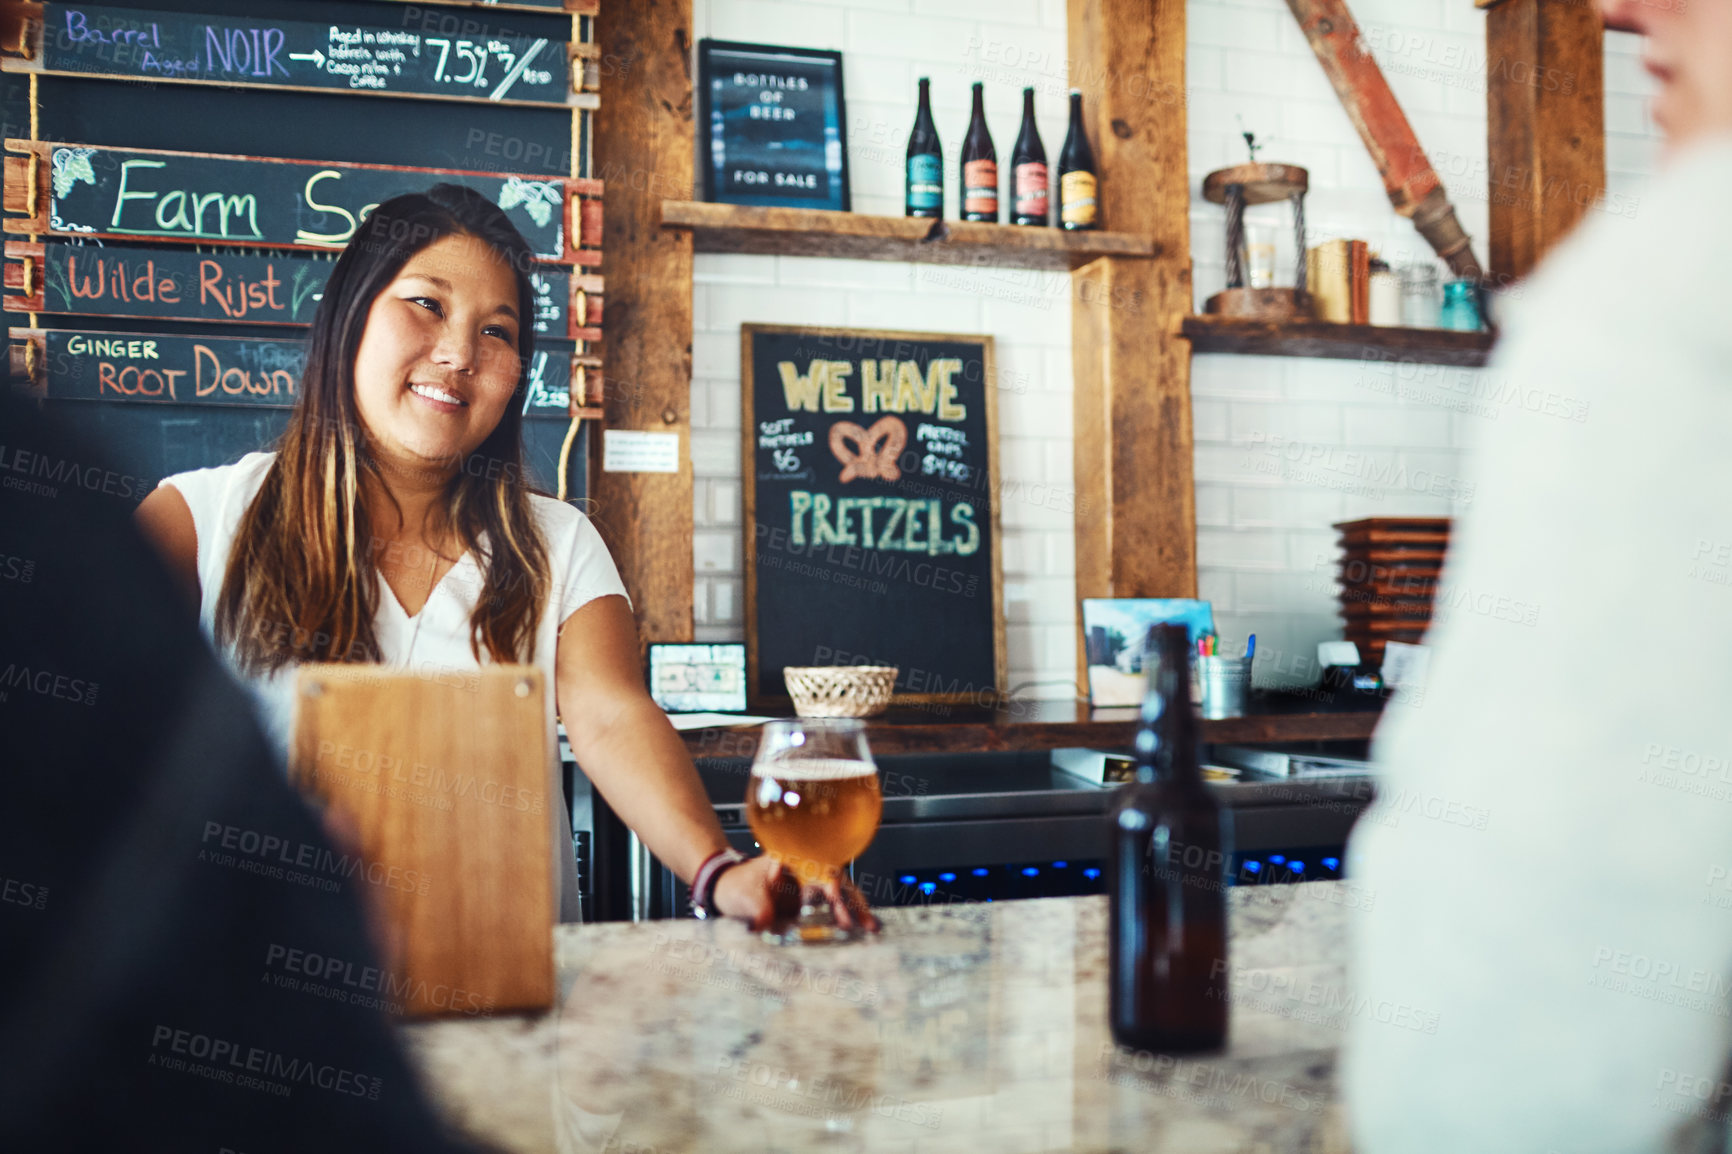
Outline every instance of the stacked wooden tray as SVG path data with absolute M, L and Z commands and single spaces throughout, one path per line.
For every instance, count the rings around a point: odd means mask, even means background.
M 1335 524 L 1343 551 L 1339 570 L 1341 614 L 1345 622 L 1344 638 L 1355 643 L 1365 663 L 1379 664 L 1388 641 L 1420 643 L 1432 616 L 1433 601 L 1449 540 L 1451 519 L 1378 517 Z

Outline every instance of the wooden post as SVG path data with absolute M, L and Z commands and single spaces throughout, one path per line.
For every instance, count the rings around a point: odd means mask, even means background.
M 597 176 L 605 181 L 602 269 L 608 291 L 604 371 L 606 428 L 678 434 L 680 467 L 678 473 L 607 473 L 600 470 L 601 440 L 592 440 L 591 492 L 597 524 L 609 545 L 633 603 L 643 641 L 690 641 L 693 635 L 693 482 L 689 450 L 693 315 L 692 301 L 693 247 L 691 232 L 661 228 L 661 200 L 691 198 L 694 154 L 690 0 L 633 0 L 602 5 L 597 36 L 610 67 L 602 69 L 602 110 L 595 116 Z
M 1605 163 L 1603 68 L 1604 26 L 1595 6 L 1574 0 L 1478 0 L 1486 12 L 1489 191 L 1489 259 L 1492 284 L 1500 286 L 1527 275 L 1542 256 L 1572 228 L 1605 190 Z
M 1185 89 L 1185 0 L 1069 0 L 1068 35 L 1072 86 L 1082 91 L 1087 130 L 1099 164 L 1103 227 L 1147 236 L 1156 243 L 1153 258 L 1102 257 L 1073 272 L 1073 351 L 1076 488 L 1076 580 L 1078 597 L 1192 597 L 1196 591 L 1196 544 L 1189 342 L 1176 334 L 1178 320 L 1192 311 Z M 1086 679 L 1086 658 L 1079 643 L 1078 676 Z

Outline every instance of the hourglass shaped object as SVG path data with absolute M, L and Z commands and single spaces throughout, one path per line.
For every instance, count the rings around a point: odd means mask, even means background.
M 1227 289 L 1210 297 L 1203 308 L 1206 313 L 1277 321 L 1311 316 L 1312 308 L 1306 281 L 1306 254 L 1303 199 L 1308 188 L 1308 170 L 1298 166 L 1269 163 L 1248 163 L 1214 171 L 1203 181 L 1203 194 L 1210 202 L 1225 205 L 1227 216 L 1226 249 Z M 1292 205 L 1296 257 L 1293 287 L 1259 286 L 1247 266 L 1265 262 L 1272 273 L 1273 254 L 1248 253 L 1245 236 L 1244 210 L 1247 206 L 1285 201 Z

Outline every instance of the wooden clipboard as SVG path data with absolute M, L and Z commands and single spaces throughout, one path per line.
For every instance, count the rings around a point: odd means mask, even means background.
M 335 824 L 353 835 L 360 860 L 350 875 L 365 898 L 387 966 L 385 999 L 410 1015 L 476 1014 L 548 1008 L 555 994 L 552 930 L 557 914 L 549 779 L 543 674 L 530 666 L 497 666 L 423 674 L 398 672 L 376 665 L 322 664 L 304 666 L 297 675 L 291 773 L 298 786 L 333 809 Z

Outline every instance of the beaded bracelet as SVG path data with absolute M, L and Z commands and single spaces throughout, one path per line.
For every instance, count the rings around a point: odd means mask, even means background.
M 717 851 L 704 860 L 694 875 L 691 890 L 690 906 L 693 916 L 701 920 L 717 916 L 721 913 L 714 904 L 714 889 L 721 874 L 733 866 L 749 860 L 746 855 L 730 847 Z

